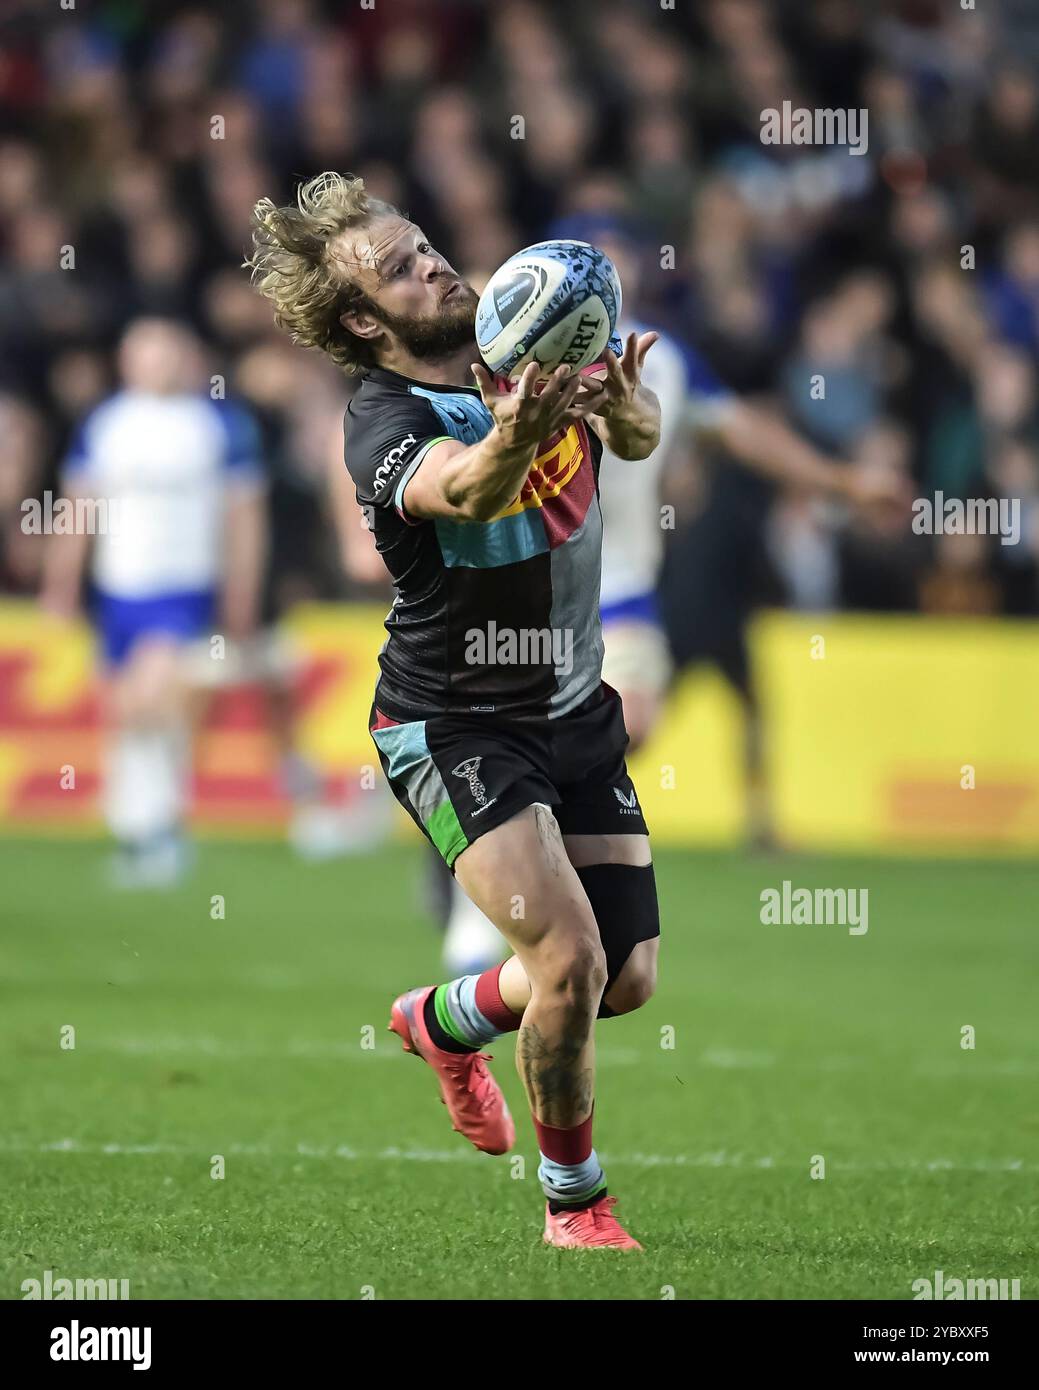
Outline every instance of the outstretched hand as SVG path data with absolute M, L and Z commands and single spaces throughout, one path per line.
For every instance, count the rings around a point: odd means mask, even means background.
M 534 447 L 568 424 L 600 411 L 607 396 L 606 382 L 575 373 L 567 366 L 558 367 L 544 383 L 539 382 L 539 366 L 533 362 L 524 371 L 515 386 L 501 385 L 482 364 L 473 364 L 472 368 L 483 402 L 491 414 L 497 427 L 508 444 L 526 448 Z
M 641 382 L 641 375 L 645 357 L 650 349 L 659 339 L 659 333 L 650 332 L 640 335 L 636 332 L 630 332 L 625 341 L 622 355 L 619 359 L 613 351 L 606 349 L 603 355 L 604 374 L 596 373 L 593 379 L 601 382 L 605 388 L 605 400 L 595 413 L 607 420 L 615 416 L 621 417 L 631 409 Z

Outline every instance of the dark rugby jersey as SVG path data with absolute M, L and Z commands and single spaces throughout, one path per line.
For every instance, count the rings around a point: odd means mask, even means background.
M 476 388 L 425 384 L 377 367 L 365 377 L 345 416 L 345 460 L 397 592 L 385 625 L 389 634 L 381 652 L 376 704 L 393 720 L 415 720 L 446 712 L 560 717 L 599 691 L 603 650 L 599 613 L 601 538 L 598 479 L 602 442 L 580 421 L 544 441 L 519 495 L 488 522 L 409 517 L 403 505 L 404 488 L 433 444 L 450 437 L 471 446 L 487 434 L 494 423 Z

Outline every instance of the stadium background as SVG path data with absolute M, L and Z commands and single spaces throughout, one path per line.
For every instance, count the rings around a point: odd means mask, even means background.
M 187 317 L 209 343 L 214 368 L 261 422 L 269 472 L 278 604 L 307 659 L 298 694 L 303 744 L 329 774 L 329 795 L 351 799 L 371 752 L 364 729 L 388 592 L 347 579 L 332 526 L 326 483 L 350 383 L 277 335 L 241 268 L 252 204 L 323 168 L 354 171 L 411 213 L 473 284 L 568 213 L 607 209 L 639 225 L 649 272 L 639 316 L 700 350 L 729 386 L 770 400 L 835 459 L 881 457 L 905 470 L 911 494 L 1020 498 L 1021 540 L 912 534 L 909 513 L 871 524 L 787 495 L 685 440 L 665 482 L 678 522 L 668 541 L 663 603 L 680 675 L 664 722 L 633 768 L 662 856 L 660 886 L 672 926 L 668 976 L 647 1026 L 675 1020 L 707 1049 L 681 1064 L 697 1114 L 656 1135 L 673 1160 L 645 1155 L 647 1208 L 663 1230 L 671 1196 L 695 1178 L 701 1218 L 754 1231 L 708 1250 L 682 1216 L 675 1228 L 699 1261 L 697 1292 L 746 1296 L 899 1296 L 930 1264 L 1023 1271 L 1020 1155 L 1035 1139 L 1015 1127 L 1033 1043 L 1021 956 L 1031 939 L 1035 884 L 1029 864 L 976 865 L 976 855 L 1033 856 L 1039 844 L 1037 351 L 1039 347 L 1039 12 L 1025 0 L 991 0 L 974 12 L 937 0 L 688 3 L 481 4 L 476 0 L 190 4 L 85 1 L 42 20 L 35 4 L 6 5 L 0 86 L 0 818 L 13 933 L 12 1081 L 19 1095 L 3 1143 L 22 1249 L 90 1274 L 99 1234 L 149 1292 L 178 1296 L 327 1294 L 344 1247 L 328 1225 L 324 1162 L 342 1136 L 330 1108 L 413 1147 L 446 1141 L 405 1083 L 348 1091 L 354 1032 L 422 961 L 435 971 L 435 937 L 417 916 L 415 835 L 344 867 L 302 866 L 271 848 L 286 821 L 269 737 L 249 689 L 221 694 L 202 738 L 195 783 L 202 867 L 187 891 L 117 902 L 100 887 L 99 744 L 91 634 L 36 607 L 45 538 L 24 534 L 21 503 L 54 489 L 74 423 L 114 386 L 114 343 L 130 318 L 153 312 Z M 757 889 L 788 874 L 810 882 L 869 882 L 885 895 L 886 933 L 875 960 L 848 973 L 847 943 L 750 944 L 732 922 L 757 933 Z M 838 855 L 769 861 L 701 852 L 743 844 L 743 708 L 714 660 L 745 623 L 759 690 L 778 841 L 796 850 Z M 869 153 L 761 145 L 758 113 L 784 103 L 869 108 Z M 821 1218 L 772 1184 L 824 1140 L 859 1168 L 855 1186 Z M 635 1105 L 621 1118 L 640 1019 L 602 1050 L 612 1150 L 646 1147 Z M 73 1013 L 104 1064 L 74 1092 L 43 1036 Z M 214 1216 L 195 1174 L 199 1152 L 222 1148 L 252 1177 Z M 968 1081 L 934 1039 L 966 1019 L 988 1024 L 996 1048 Z M 455 1191 L 453 1169 L 427 1162 L 417 1230 L 429 1254 Z M 484 1263 L 456 1249 L 423 1287 L 478 1297 Z M 375 1184 L 347 1204 L 373 1250 L 394 1213 Z M 532 1268 L 495 1287 L 533 1296 L 575 1296 L 564 1278 Z M 677 1104 L 672 1076 L 640 1075 L 638 1096 L 657 1117 Z M 285 1236 L 246 1270 L 258 1199 Z M 219 936 L 197 899 L 219 889 L 233 906 Z M 837 1277 L 827 1224 L 855 1232 Z M 140 1213 L 167 1201 L 165 1223 L 138 1244 Z M 505 1184 L 514 1230 L 525 1230 L 532 1210 Z M 598 1275 L 578 1292 L 646 1293 Z M 104 1154 L 134 1154 L 115 1186 Z M 815 372 L 832 384 L 826 402 L 807 400 Z M 63 764 L 79 769 L 75 791 L 60 788 Z M 702 938 L 676 930 L 694 909 Z M 53 1183 L 37 1149 L 56 1149 Z M 356 1279 L 384 1268 L 366 1254 Z
M 525 4 L 439 3 L 435 25 L 424 6 L 397 0 L 374 9 L 274 0 L 229 6 L 91 4 L 40 23 L 27 6 L 8 17 L 0 93 L 9 133 L 0 147 L 2 383 L 0 469 L 0 621 L 0 818 L 16 827 L 90 825 L 98 769 L 88 650 L 83 636 L 56 635 L 31 608 L 46 538 L 23 534 L 23 499 L 59 489 L 58 467 L 75 422 L 113 387 L 112 346 L 126 321 L 148 311 L 186 316 L 206 337 L 229 394 L 252 407 L 264 430 L 279 605 L 348 603 L 351 610 L 298 613 L 313 664 L 301 687 L 302 736 L 344 795 L 369 757 L 357 717 L 371 683 L 386 592 L 345 578 L 330 524 L 326 480 L 348 387 L 327 364 L 280 341 L 240 267 L 255 198 L 289 196 L 296 178 L 325 167 L 354 170 L 413 214 L 477 286 L 509 254 L 573 212 L 609 210 L 632 218 L 642 233 L 648 276 L 639 314 L 703 353 L 732 389 L 771 396 L 815 443 L 838 458 L 883 456 L 908 472 L 914 496 L 1020 498 L 1022 539 L 913 536 L 908 515 L 872 526 L 788 497 L 702 450 L 684 449 L 667 482 L 677 519 L 664 578 L 664 609 L 683 679 L 668 722 L 637 765 L 652 824 L 671 840 L 736 844 L 744 822 L 738 701 L 706 662 L 762 602 L 819 616 L 760 624 L 752 637 L 780 840 L 800 846 L 1035 847 L 1039 842 L 1039 735 L 1031 713 L 1036 672 L 1031 623 L 1039 607 L 1036 352 L 1039 337 L 1037 20 L 1024 3 L 985 7 L 984 15 L 932 3 L 777 5 L 567 6 L 565 17 Z M 244 693 L 219 701 L 199 757 L 199 821 L 232 830 L 276 825 L 283 816 L 260 718 Z M 869 108 L 869 151 L 761 145 L 758 112 L 784 101 Z M 81 769 L 75 797 L 59 788 L 55 761 Z M 810 400 L 806 382 L 818 371 L 828 379 L 827 401 Z M 827 637 L 826 662 L 810 659 L 807 636 Z M 975 792 L 960 789 L 962 765 L 978 767 Z M 510 138 L 512 114 L 525 113 L 525 138 Z M 59 269 L 61 246 L 75 247 L 75 269 Z M 975 270 L 960 269 L 963 246 L 974 247 Z

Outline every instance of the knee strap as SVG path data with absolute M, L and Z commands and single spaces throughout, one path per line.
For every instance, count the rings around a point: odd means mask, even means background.
M 653 865 L 637 866 L 618 864 L 597 864 L 576 869 L 593 910 L 607 962 L 607 980 L 604 997 L 622 970 L 636 944 L 660 936 L 659 914 Z M 604 1002 L 600 1002 L 598 1017 L 610 1017 L 614 1014 Z

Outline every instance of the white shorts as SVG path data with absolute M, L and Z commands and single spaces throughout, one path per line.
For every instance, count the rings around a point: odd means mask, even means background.
M 658 696 L 663 696 L 670 680 L 673 666 L 666 638 L 662 629 L 653 623 L 625 618 L 604 623 L 603 634 L 605 648 L 603 679 L 621 693 L 627 690 L 636 690 Z
M 262 629 L 244 642 L 226 640 L 222 655 L 217 655 L 209 637 L 191 644 L 185 651 L 188 679 L 199 689 L 220 689 L 246 684 L 266 684 L 291 681 L 297 669 L 298 659 L 290 642 L 274 627 Z

